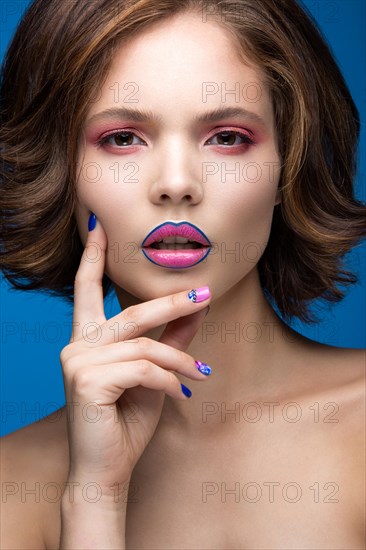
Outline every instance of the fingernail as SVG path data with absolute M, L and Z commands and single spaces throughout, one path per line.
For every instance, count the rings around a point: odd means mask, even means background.
M 196 360 L 195 363 L 197 368 L 202 374 L 207 375 L 207 376 L 211 374 L 212 370 L 211 367 L 207 364 Z
M 182 384 L 181 383 L 181 388 L 184 395 L 188 397 L 188 398 L 191 397 L 192 393 L 190 389 L 189 391 L 189 388 Z
M 208 286 L 204 286 L 197 289 L 193 289 L 188 293 L 188 297 L 192 302 L 197 303 L 201 302 L 209 298 L 210 296 L 210 291 Z
M 97 221 L 96 217 L 94 213 L 91 213 L 89 218 L 88 225 L 88 231 L 93 231 L 96 225 L 96 221 Z

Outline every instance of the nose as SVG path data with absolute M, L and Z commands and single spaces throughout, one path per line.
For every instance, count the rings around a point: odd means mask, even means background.
M 157 153 L 158 158 L 157 163 L 156 178 L 150 187 L 149 191 L 150 199 L 154 204 L 161 205 L 172 205 L 177 206 L 182 204 L 187 205 L 193 205 L 198 203 L 202 200 L 203 194 L 202 182 L 199 177 L 199 171 L 197 167 L 198 160 L 195 157 L 194 151 L 190 150 L 186 141 L 178 140 L 174 141 L 171 137 L 169 144 L 165 144 L 161 151 Z

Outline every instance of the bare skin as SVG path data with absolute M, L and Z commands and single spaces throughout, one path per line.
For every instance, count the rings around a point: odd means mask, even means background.
M 206 414 L 199 413 L 192 424 L 171 414 L 177 402 L 166 396 L 160 423 L 151 441 L 134 470 L 128 494 L 128 486 L 123 496 L 128 499 L 126 548 L 247 549 L 364 549 L 365 485 L 365 355 L 363 350 L 336 348 L 315 343 L 293 333 L 292 351 L 281 365 L 284 377 L 265 385 L 260 396 L 243 390 L 216 407 L 206 408 Z M 28 548 L 38 548 L 57 549 L 60 535 L 60 503 L 51 483 L 64 491 L 68 473 L 68 446 L 65 408 L 2 439 L 3 481 L 15 481 L 19 488 L 16 495 L 8 496 L 9 505 L 3 512 L 3 526 L 11 525 L 11 518 L 27 517 Z M 25 494 L 25 488 L 34 488 L 37 482 L 40 488 L 40 499 Z M 191 404 L 201 411 L 201 405 L 192 398 L 186 405 L 189 411 Z M 227 411 L 234 409 L 237 401 L 237 417 Z
M 230 256 L 223 262 L 218 254 L 191 270 L 170 271 L 157 268 L 139 256 L 139 263 L 116 263 L 111 249 L 107 252 L 106 268 L 123 308 L 184 289 L 209 285 L 213 296 L 210 311 L 185 353 L 211 365 L 214 373 L 204 383 L 178 376 L 192 391 L 192 399 L 183 402 L 166 395 L 157 429 L 133 471 L 128 498 L 126 548 L 176 549 L 364 549 L 365 419 L 365 350 L 341 349 L 315 343 L 287 328 L 272 310 L 261 292 L 256 266 L 248 258 L 238 263 Z M 189 220 L 202 226 L 213 241 L 232 249 L 235 243 L 256 242 L 262 250 L 269 237 L 274 206 L 279 202 L 277 191 L 279 172 L 272 179 L 264 169 L 265 164 L 279 161 L 270 100 L 265 91 L 256 104 L 240 103 L 263 118 L 265 126 L 257 145 L 228 152 L 227 146 L 207 145 L 208 133 L 214 126 L 193 126 L 202 80 L 229 83 L 238 81 L 261 82 L 261 76 L 254 68 L 244 66 L 233 56 L 232 46 L 221 30 L 188 18 L 156 29 L 121 50 L 91 115 L 111 106 L 109 92 L 114 82 L 139 82 L 140 106 L 164 114 L 161 126 L 138 126 L 146 143 L 122 152 L 110 144 L 106 151 L 96 150 L 88 134 L 80 149 L 83 162 L 98 162 L 104 171 L 103 188 L 79 178 L 77 216 L 81 238 L 85 244 L 88 214 L 94 211 L 112 244 L 139 243 L 151 227 L 169 218 Z M 4 508 L 3 524 L 13 535 L 3 534 L 9 548 L 19 549 L 17 523 L 26 516 L 24 548 L 58 549 L 60 536 L 60 501 L 50 483 L 64 492 L 69 470 L 69 453 L 65 408 L 3 439 L 3 480 L 18 483 L 19 489 Z M 206 161 L 255 162 L 263 168 L 260 185 L 228 178 L 228 193 L 219 174 L 205 186 L 201 180 L 201 163 Z M 107 169 L 117 157 L 139 164 L 141 185 L 116 186 L 113 172 Z M 21 493 L 21 481 L 28 488 L 39 482 L 41 496 L 38 503 Z M 224 120 L 220 127 L 247 127 L 247 121 Z M 144 335 L 157 341 L 165 327 L 159 326 Z M 240 337 L 225 336 L 224 323 L 228 331 L 239 322 Z M 258 340 L 248 328 L 250 324 L 261 331 Z M 221 98 L 215 97 L 208 107 L 219 107 Z M 213 220 L 212 213 L 220 211 L 220 218 Z

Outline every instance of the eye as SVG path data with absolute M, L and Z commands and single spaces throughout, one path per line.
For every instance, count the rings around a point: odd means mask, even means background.
M 133 143 L 133 138 L 136 138 L 145 143 L 143 140 L 130 131 L 120 131 L 116 132 L 110 134 L 103 137 L 97 141 L 97 148 L 101 147 L 106 144 L 112 145 L 116 145 L 118 149 L 134 145 L 137 143 Z M 115 140 L 115 144 L 110 143 L 109 140 L 113 138 Z
M 114 146 L 117 148 L 124 148 L 138 144 L 133 142 L 135 137 L 137 139 L 145 145 L 147 144 L 133 132 L 124 130 L 108 134 L 99 139 L 96 144 L 98 148 L 102 147 L 106 144 Z M 256 143 L 246 134 L 235 130 L 226 130 L 218 133 L 211 137 L 206 143 L 212 143 L 212 139 L 218 139 L 219 141 L 216 145 L 222 145 L 225 147 L 231 147 L 245 144 L 252 145 Z M 109 141 L 112 139 L 116 140 L 114 144 Z M 243 141 L 238 143 L 238 139 Z M 225 143 L 220 143 L 221 141 Z
M 219 142 L 218 145 L 222 145 L 226 147 L 229 146 L 235 146 L 243 144 L 243 143 L 252 145 L 256 143 L 248 136 L 248 135 L 238 131 L 232 130 L 226 130 L 216 134 L 209 139 L 207 143 L 208 143 L 214 138 L 219 138 Z M 242 143 L 236 143 L 238 138 L 243 139 Z M 221 144 L 220 141 L 226 142 Z M 221 136 L 221 139 L 218 137 Z

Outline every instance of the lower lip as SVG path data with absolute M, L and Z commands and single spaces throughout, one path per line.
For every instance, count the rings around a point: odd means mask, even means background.
M 207 256 L 211 249 L 208 245 L 204 247 L 195 249 L 183 249 L 179 250 L 165 249 L 157 249 L 150 247 L 142 248 L 145 257 L 153 263 L 159 266 L 175 268 L 181 268 L 194 266 L 203 260 Z

